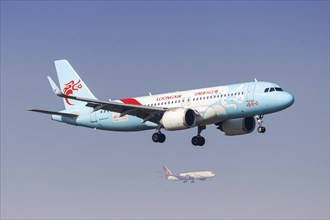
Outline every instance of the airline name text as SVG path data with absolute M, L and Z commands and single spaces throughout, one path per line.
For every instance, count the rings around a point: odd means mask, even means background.
M 206 91 L 201 91 L 195 92 L 195 96 L 204 95 L 206 95 L 218 93 L 218 90 L 204 90 Z
M 182 97 L 182 94 L 178 94 L 180 95 L 171 95 L 160 97 L 157 98 L 156 101 L 162 101 L 166 100 L 177 99 Z

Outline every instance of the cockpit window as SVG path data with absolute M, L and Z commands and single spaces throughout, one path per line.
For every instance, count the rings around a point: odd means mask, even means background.
M 273 88 L 267 88 L 263 91 L 266 93 L 268 92 L 279 91 L 283 91 L 283 89 L 279 87 L 274 87 L 276 88 L 271 87 Z

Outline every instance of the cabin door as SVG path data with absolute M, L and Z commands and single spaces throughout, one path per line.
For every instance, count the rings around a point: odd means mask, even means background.
M 254 83 L 249 85 L 248 86 L 246 95 L 246 99 L 247 103 L 249 101 L 253 101 L 254 99 L 254 93 L 256 85 L 256 83 Z

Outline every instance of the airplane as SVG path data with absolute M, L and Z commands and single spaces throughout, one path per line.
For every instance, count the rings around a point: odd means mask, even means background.
M 163 169 L 165 174 L 165 178 L 168 180 L 172 180 L 176 181 L 179 180 L 184 182 L 182 183 L 185 183 L 189 181 L 192 183 L 194 183 L 196 179 L 203 181 L 204 181 L 207 179 L 213 180 L 212 179 L 215 175 L 213 172 L 209 171 L 190 172 L 176 174 L 172 174 L 172 173 L 165 164 L 164 166 L 163 164 Z
M 58 96 L 63 98 L 65 110 L 59 111 L 52 111 L 37 109 L 31 109 L 28 111 L 50 114 L 52 120 L 78 126 L 104 130 L 117 131 L 138 131 L 151 129 L 155 129 L 151 139 L 156 143 L 163 143 L 167 137 L 160 130 L 174 131 L 197 127 L 197 135 L 193 137 L 191 141 L 194 146 L 203 146 L 205 143 L 205 138 L 200 133 L 209 125 L 213 124 L 227 136 L 231 136 L 248 134 L 254 131 L 257 123 L 259 133 L 264 133 L 267 129 L 262 125 L 264 115 L 280 111 L 286 109 L 294 103 L 294 97 L 289 93 L 285 91 L 276 83 L 256 81 L 220 86 L 152 95 L 151 93 L 147 96 L 105 101 L 97 99 L 72 67 L 67 60 L 57 60 L 55 63 L 56 70 L 59 81 L 60 89 L 51 78 L 47 76 L 54 93 Z

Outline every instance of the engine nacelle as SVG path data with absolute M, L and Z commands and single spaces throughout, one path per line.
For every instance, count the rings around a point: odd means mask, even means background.
M 249 117 L 247 118 L 230 119 L 219 123 L 218 129 L 224 132 L 225 134 L 226 135 L 230 136 L 247 134 L 253 132 L 255 128 L 256 124 L 254 117 Z
M 194 110 L 187 108 L 185 109 L 178 109 L 170 111 L 165 112 L 160 122 L 166 130 L 178 130 L 190 128 L 195 126 L 196 124 L 196 115 L 194 111 Z

